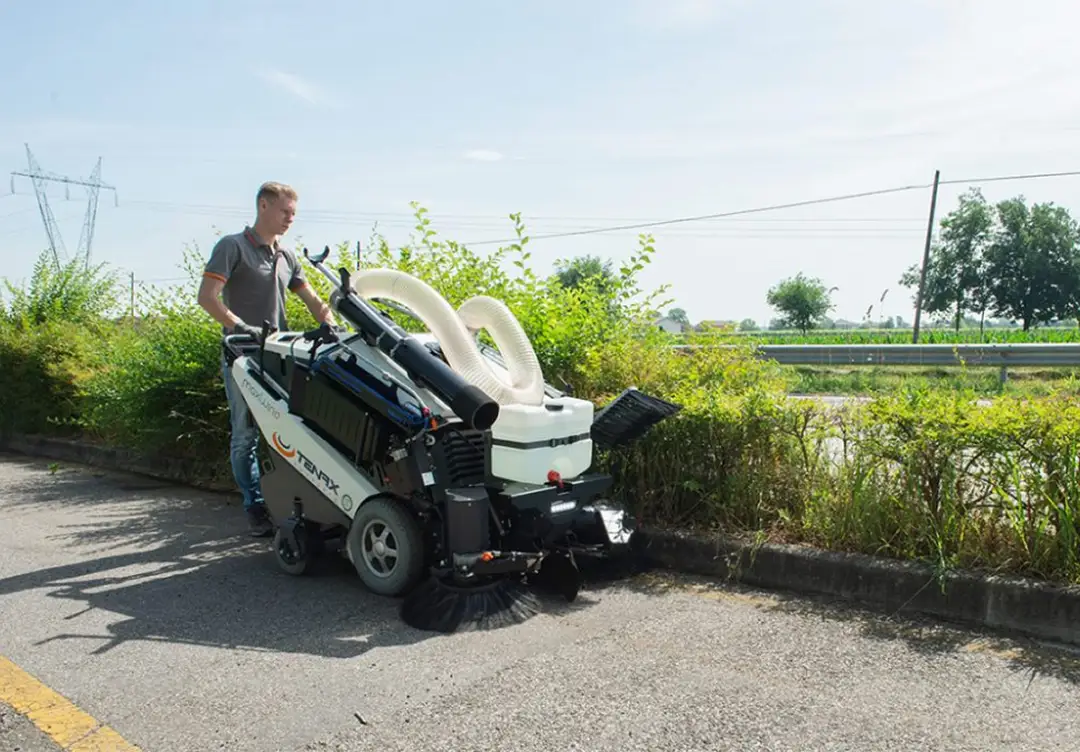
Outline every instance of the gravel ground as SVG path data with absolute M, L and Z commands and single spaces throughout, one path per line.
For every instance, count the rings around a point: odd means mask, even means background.
M 694 578 L 656 572 L 617 584 L 587 588 L 572 607 L 548 601 L 545 613 L 524 624 L 497 631 L 444 636 L 414 631 L 398 622 L 394 602 L 369 595 L 347 570 L 297 580 L 277 572 L 265 542 L 247 540 L 238 506 L 228 499 L 139 478 L 6 456 L 0 459 L 0 635 L 0 653 L 148 752 L 230 751 L 489 750 L 1070 750 L 1080 749 L 1080 657 L 1074 651 L 864 612 L 842 605 L 726 586 Z M 23 720 L 0 712 L 0 749 L 47 750 Z

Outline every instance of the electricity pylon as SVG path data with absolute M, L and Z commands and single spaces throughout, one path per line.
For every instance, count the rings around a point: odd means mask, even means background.
M 115 187 L 100 182 L 101 162 L 100 156 L 89 180 L 84 180 L 63 176 L 41 170 L 27 143 L 26 146 L 28 168 L 27 172 L 15 171 L 11 173 L 11 192 L 15 193 L 14 180 L 16 176 L 28 177 L 32 182 L 41 215 L 55 263 L 59 268 L 67 259 L 67 252 L 45 191 L 45 182 L 57 182 L 65 184 L 66 198 L 70 200 L 70 185 L 87 186 L 89 195 L 88 204 L 78 247 L 78 255 L 84 257 L 86 267 L 90 264 L 91 249 L 96 220 L 99 190 L 103 189 L 112 190 L 117 207 L 118 199 Z

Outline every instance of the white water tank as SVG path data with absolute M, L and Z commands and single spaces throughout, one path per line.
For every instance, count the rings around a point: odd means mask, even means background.
M 587 471 L 592 462 L 593 443 L 590 434 L 594 408 L 591 402 L 567 396 L 554 398 L 546 397 L 542 405 L 501 404 L 499 416 L 491 428 L 491 472 L 497 479 L 540 485 L 549 482 L 551 472 L 557 473 L 559 477 L 569 480 Z

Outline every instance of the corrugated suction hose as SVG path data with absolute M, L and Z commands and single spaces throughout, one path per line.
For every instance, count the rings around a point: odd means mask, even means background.
M 385 298 L 407 306 L 423 321 L 438 340 L 450 366 L 466 380 L 481 389 L 500 404 L 542 404 L 544 393 L 544 378 L 532 345 L 517 319 L 505 304 L 489 296 L 477 296 L 465 301 L 457 311 L 433 288 L 421 279 L 400 271 L 389 269 L 373 269 L 354 272 L 351 285 L 357 294 L 366 298 Z M 491 336 L 505 361 L 510 378 L 509 385 L 491 367 L 476 345 L 473 334 L 485 329 Z

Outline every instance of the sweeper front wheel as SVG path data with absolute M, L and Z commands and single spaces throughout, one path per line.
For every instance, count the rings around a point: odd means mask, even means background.
M 375 497 L 363 503 L 352 520 L 347 540 L 348 553 L 353 564 L 365 586 L 377 595 L 398 596 L 412 589 L 423 573 L 424 557 L 422 533 L 418 522 L 401 501 L 388 497 Z
M 311 571 L 317 554 L 315 537 L 305 525 L 296 530 L 296 537 L 300 540 L 296 541 L 281 527 L 277 527 L 273 538 L 272 547 L 278 567 L 286 573 L 295 576 L 301 576 Z M 297 541 L 300 545 L 300 551 L 296 546 Z

